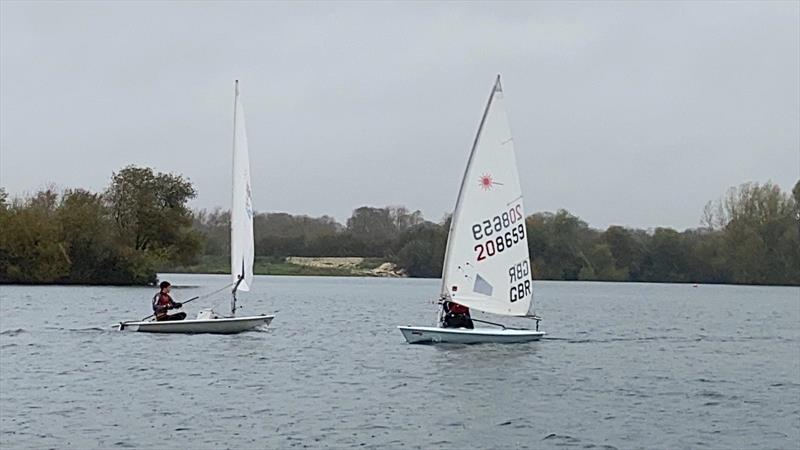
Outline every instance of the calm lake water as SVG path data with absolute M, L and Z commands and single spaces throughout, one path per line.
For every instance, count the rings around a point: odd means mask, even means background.
M 242 294 L 245 314 L 279 312 L 268 331 L 229 336 L 188 336 L 114 332 L 109 323 L 146 316 L 153 288 L 0 286 L 0 448 L 286 448 L 293 447 L 526 448 L 798 448 L 800 441 L 800 288 L 536 282 L 537 310 L 551 339 L 523 345 L 409 346 L 394 325 L 434 325 L 439 280 L 272 277 L 257 277 L 253 292 Z M 227 284 L 226 276 L 173 275 L 162 277 L 182 286 L 173 291 L 177 301 Z M 207 299 L 186 306 L 191 315 L 215 302 Z M 529 327 L 523 318 L 505 322 Z M 224 311 L 228 298 L 218 296 Z

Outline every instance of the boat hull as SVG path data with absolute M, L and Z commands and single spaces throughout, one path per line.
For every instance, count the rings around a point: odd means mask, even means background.
M 167 321 L 127 322 L 119 324 L 119 331 L 128 331 L 158 333 L 169 333 L 192 334 L 206 333 L 217 334 L 234 334 L 251 330 L 256 328 L 268 326 L 274 317 L 270 315 L 260 315 L 258 316 L 252 316 L 225 318 L 209 319 L 193 319 L 177 321 Z
M 532 330 L 476 328 L 477 329 L 398 326 L 398 327 L 409 344 L 427 344 L 448 343 L 467 344 L 490 343 L 520 343 L 540 340 L 546 333 Z

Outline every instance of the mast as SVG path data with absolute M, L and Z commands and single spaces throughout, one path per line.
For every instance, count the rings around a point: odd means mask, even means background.
M 232 290 L 231 311 L 231 315 L 234 316 L 237 308 L 236 303 L 237 300 L 236 293 L 240 283 L 244 280 L 244 275 L 239 275 L 239 278 L 235 284 Z M 244 271 L 243 269 L 242 274 Z
M 473 143 L 468 161 L 462 179 L 456 203 L 451 219 L 443 266 L 442 286 L 440 296 L 443 300 L 449 297 L 449 293 L 446 276 L 448 264 L 452 251 L 450 237 L 454 235 L 457 224 L 458 213 L 462 202 L 462 196 L 467 182 L 467 178 L 471 168 L 476 150 L 486 118 L 490 109 L 495 92 L 502 92 L 502 88 L 500 82 L 500 75 L 498 74 L 488 100 L 477 132 Z
M 236 153 L 237 123 L 237 115 L 239 91 L 238 80 L 235 80 L 234 110 L 233 121 L 233 142 L 232 147 L 234 160 L 232 165 L 232 200 L 231 223 L 231 240 L 232 246 L 231 248 L 233 260 L 233 242 L 234 238 L 233 215 L 233 209 L 236 204 L 236 198 L 237 192 L 233 187 L 235 187 L 235 180 L 237 176 L 236 170 L 237 166 L 235 161 Z M 241 283 L 244 278 L 244 261 L 242 261 L 242 270 L 238 275 L 238 279 L 234 285 L 232 290 L 231 307 L 231 316 L 234 316 L 236 311 L 236 293 L 240 283 Z M 231 270 L 234 271 L 233 261 L 231 261 Z

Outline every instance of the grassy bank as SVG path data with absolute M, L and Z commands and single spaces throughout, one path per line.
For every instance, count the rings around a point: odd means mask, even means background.
M 271 257 L 256 257 L 254 267 L 254 275 L 283 275 L 318 276 L 400 276 L 395 270 L 393 266 L 389 267 L 384 259 L 380 258 L 305 258 L 291 257 L 287 258 Z M 161 268 L 160 272 L 179 273 L 192 273 L 225 274 L 230 273 L 230 262 L 228 256 L 204 255 L 198 264 L 190 266 L 167 267 Z

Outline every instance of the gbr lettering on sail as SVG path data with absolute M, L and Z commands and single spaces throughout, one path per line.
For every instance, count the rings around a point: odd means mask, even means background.
M 521 200 L 505 211 L 472 225 L 472 235 L 476 242 L 474 247 L 476 262 L 480 262 L 489 259 L 510 249 L 517 245 L 527 245 L 525 229 Z M 508 267 L 509 285 L 508 301 L 513 302 L 531 295 L 532 289 L 530 264 L 527 258 Z

